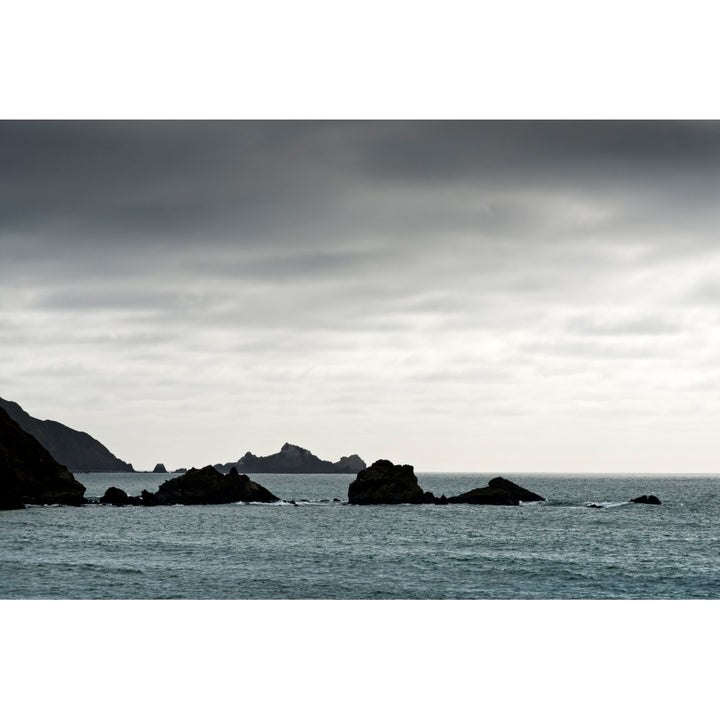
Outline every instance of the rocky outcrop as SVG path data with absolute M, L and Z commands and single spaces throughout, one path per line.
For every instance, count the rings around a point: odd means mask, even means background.
M 184 474 L 161 484 L 156 494 L 144 490 L 140 498 L 145 505 L 200 504 L 215 504 L 239 502 L 276 502 L 280 499 L 262 486 L 250 480 L 246 475 L 241 475 L 233 467 L 228 474 L 224 475 L 210 465 L 200 469 L 192 468 Z
M 542 501 L 544 498 L 501 477 L 493 478 L 485 488 L 478 488 L 454 497 L 447 498 L 443 495 L 439 498 L 430 492 L 422 491 L 411 465 L 395 465 L 387 460 L 378 460 L 368 468 L 358 473 L 356 480 L 351 483 L 348 490 L 348 496 L 350 504 L 394 504 L 401 503 L 424 504 L 465 504 L 517 505 L 521 502 Z
M 388 460 L 381 459 L 376 461 L 369 467 L 359 472 L 356 479 L 350 485 L 348 489 L 348 499 L 351 504 L 365 505 L 370 504 L 387 504 L 410 503 L 416 504 L 433 501 L 431 494 L 427 494 L 420 488 L 412 465 L 396 465 Z
M 521 502 L 543 501 L 544 498 L 502 477 L 497 477 L 490 480 L 487 487 L 473 489 L 460 495 L 448 498 L 449 503 L 457 504 L 461 503 L 491 505 L 517 505 Z
M 27 504 L 49 504 L 80 505 L 86 502 L 84 497 L 85 487 L 75 479 L 68 469 L 57 462 L 35 437 L 25 431 L 0 407 L 0 509 L 22 509 Z
M 59 464 L 64 465 L 72 472 L 134 472 L 132 465 L 119 460 L 103 445 L 87 433 L 78 431 L 52 420 L 40 420 L 31 416 L 17 403 L 0 398 L 0 407 L 26 432 L 34 436 Z
M 643 495 L 633 499 L 629 502 L 641 504 L 647 504 L 660 505 L 661 501 L 656 496 L 652 495 L 648 496 L 649 495 Z
M 167 471 L 163 463 L 157 463 L 152 472 L 155 473 L 167 473 Z
M 117 506 L 134 505 L 138 505 L 142 504 L 142 500 L 138 497 L 131 497 L 123 490 L 115 487 L 111 487 L 106 490 L 103 496 L 99 501 L 100 504 L 111 504 Z
M 354 474 L 366 468 L 364 461 L 357 455 L 344 456 L 337 462 L 322 460 L 307 450 L 295 445 L 285 443 L 279 452 L 272 455 L 259 457 L 248 451 L 239 461 L 222 464 L 215 464 L 215 468 L 222 472 L 227 472 L 234 467 L 241 473 L 306 473 L 310 474 L 327 473 L 349 473 Z

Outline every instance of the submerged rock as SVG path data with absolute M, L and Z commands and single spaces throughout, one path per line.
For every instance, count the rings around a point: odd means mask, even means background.
M 142 494 L 142 502 L 146 505 L 199 504 L 215 504 L 239 502 L 276 502 L 280 499 L 262 486 L 252 481 L 245 475 L 240 475 L 234 467 L 226 476 L 211 466 L 200 469 L 192 468 L 184 474 L 166 481 L 161 485 L 155 494 L 144 490 Z
M 24 430 L 0 407 L 0 509 L 23 509 L 26 504 L 58 504 L 78 506 L 86 502 L 84 495 L 86 489 L 65 466 L 59 464 L 34 436 Z
M 369 467 L 359 472 L 356 479 L 349 485 L 348 496 L 350 504 L 388 504 L 433 502 L 427 498 L 427 494 L 420 488 L 412 466 L 408 465 L 395 465 L 391 461 L 382 459 L 376 461 Z
M 649 495 L 643 495 L 633 499 L 630 502 L 641 504 L 649 504 L 660 505 L 661 501 L 656 496 L 652 495 L 648 496 Z
M 447 502 L 456 504 L 460 503 L 501 505 L 517 505 L 521 502 L 543 501 L 545 498 L 518 485 L 502 477 L 497 477 L 490 480 L 487 487 L 474 489 L 460 495 L 448 498 Z

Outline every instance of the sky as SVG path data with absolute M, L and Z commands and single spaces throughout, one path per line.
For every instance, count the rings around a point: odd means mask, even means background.
M 357 452 L 368 464 L 379 458 L 410 464 L 418 471 L 497 472 L 717 472 L 716 419 L 720 404 L 720 284 L 720 124 L 711 122 L 619 121 L 200 121 L 38 122 L 0 122 L 0 393 L 36 417 L 53 419 L 89 433 L 136 468 L 199 466 L 276 452 L 285 441 L 297 444 L 329 461 Z

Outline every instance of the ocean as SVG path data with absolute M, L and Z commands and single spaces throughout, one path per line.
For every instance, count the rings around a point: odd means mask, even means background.
M 570 599 L 720 599 L 720 499 L 720 475 L 502 473 L 505 477 L 547 498 L 546 502 L 510 507 L 459 505 L 352 506 L 346 502 L 351 475 L 251 475 L 253 479 L 284 499 L 283 503 L 153 507 L 39 507 L 0 513 L 0 599 L 258 599 L 550 600 Z M 132 474 L 76 474 L 90 498 L 99 498 L 111 484 L 135 495 L 143 489 L 154 490 L 173 474 L 136 473 Z M 422 489 L 449 496 L 483 485 L 497 473 L 416 473 Z M 631 504 L 626 501 L 641 494 L 655 494 L 663 501 L 661 506 Z

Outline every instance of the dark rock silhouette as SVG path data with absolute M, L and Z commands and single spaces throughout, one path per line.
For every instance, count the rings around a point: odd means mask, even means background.
M 167 471 L 163 463 L 157 463 L 152 472 L 155 473 L 167 473 Z
M 133 505 L 139 505 L 143 503 L 139 497 L 130 497 L 124 490 L 114 487 L 110 487 L 106 491 L 98 503 L 105 504 L 111 504 L 116 506 Z
M 201 469 L 192 468 L 186 473 L 163 483 L 155 494 L 145 490 L 141 493 L 142 504 L 149 505 L 196 504 L 214 504 L 240 502 L 275 502 L 280 499 L 262 486 L 252 481 L 245 475 L 240 475 L 233 467 L 226 476 L 211 466 L 207 466 Z
M 178 468 L 173 471 L 173 472 L 178 473 L 186 473 L 188 469 L 184 467 L 182 468 Z
M 356 480 L 351 483 L 348 490 L 348 496 L 350 504 L 391 504 L 402 503 L 425 504 L 472 504 L 517 505 L 521 502 L 542 501 L 544 498 L 501 477 L 493 478 L 485 488 L 478 488 L 454 497 L 447 498 L 444 494 L 438 498 L 433 493 L 421 490 L 411 465 L 395 465 L 387 460 L 378 460 L 368 468 L 358 473 Z
M 214 467 L 222 472 L 227 472 L 234 466 L 239 472 L 246 473 L 348 473 L 355 474 L 366 468 L 364 461 L 357 455 L 344 456 L 337 462 L 322 460 L 307 450 L 295 445 L 285 443 L 279 452 L 272 455 L 259 457 L 248 451 L 239 461 L 222 464 L 216 464 Z
M 630 502 L 641 504 L 649 504 L 660 505 L 661 501 L 656 496 L 652 495 L 648 496 L 649 495 L 643 495 L 633 499 Z
M 474 489 L 460 495 L 448 498 L 449 503 L 488 504 L 493 505 L 517 505 L 521 502 L 543 501 L 545 498 L 518 485 L 502 477 L 497 477 L 490 480 L 487 487 Z
M 34 436 L 59 464 L 64 465 L 72 472 L 134 472 L 132 465 L 119 460 L 103 445 L 87 433 L 78 431 L 51 420 L 40 420 L 31 416 L 17 403 L 0 398 L 0 407 L 26 432 Z
M 374 504 L 421 503 L 434 501 L 419 486 L 412 465 L 396 465 L 388 460 L 381 459 L 376 461 L 369 467 L 359 472 L 356 479 L 349 485 L 348 496 L 350 504 Z
M 156 506 L 160 504 L 155 493 L 152 493 L 145 489 L 141 491 L 140 499 L 142 505 L 147 506 Z
M 366 464 L 356 453 L 349 456 L 344 456 L 338 461 L 332 464 L 333 468 L 332 472 L 353 474 L 357 473 L 366 468 Z
M 50 504 L 81 505 L 86 502 L 84 497 L 85 487 L 75 479 L 70 471 L 56 461 L 34 436 L 23 430 L 17 422 L 13 421 L 5 410 L 0 407 L 0 509 L 22 509 L 27 504 Z

